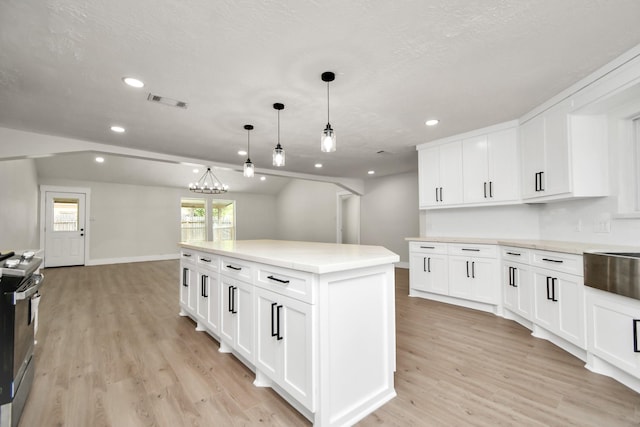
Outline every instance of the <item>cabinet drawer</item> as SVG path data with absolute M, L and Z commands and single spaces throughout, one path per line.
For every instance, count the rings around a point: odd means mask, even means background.
M 524 249 L 516 247 L 501 247 L 501 255 L 503 260 L 508 261 L 526 264 L 530 264 L 530 252 L 528 249 Z
M 251 283 L 253 280 L 252 269 L 253 271 L 253 265 L 246 261 L 240 260 L 233 258 L 221 258 L 220 269 L 221 273 L 229 277 L 240 279 L 247 281 Z
M 196 263 L 197 253 L 196 251 L 186 249 L 182 249 L 181 252 L 181 257 L 180 259 L 183 264 L 189 263 L 194 264 Z
M 410 247 L 409 245 L 410 252 L 424 253 L 435 254 L 447 254 L 447 243 L 425 242 L 410 242 Z
M 278 294 L 287 296 L 309 303 L 313 303 L 315 299 L 313 295 L 313 274 L 266 265 L 259 265 L 258 269 L 256 285 L 257 286 L 270 290 Z
M 476 257 L 497 258 L 497 249 L 496 245 L 474 244 L 449 244 L 448 249 L 448 255 L 467 256 Z
M 197 263 L 199 267 L 206 268 L 213 271 L 219 271 L 219 257 L 211 254 L 205 253 L 197 253 Z
M 531 255 L 531 265 L 555 271 L 568 273 L 574 275 L 583 276 L 583 264 L 582 255 L 570 254 L 556 252 L 542 251 L 534 250 Z

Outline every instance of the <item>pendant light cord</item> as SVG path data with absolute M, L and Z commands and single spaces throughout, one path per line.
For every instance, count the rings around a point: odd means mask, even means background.
M 277 138 L 277 144 L 280 145 L 280 111 L 278 108 L 277 113 L 277 119 L 278 123 L 277 130 L 278 131 Z
M 247 155 L 248 157 L 246 158 L 250 159 L 250 129 L 247 130 L 248 136 L 248 144 Z
M 327 122 L 329 123 L 330 121 L 330 117 L 329 113 L 330 103 L 329 86 L 330 82 L 327 82 L 327 115 L 328 117 Z

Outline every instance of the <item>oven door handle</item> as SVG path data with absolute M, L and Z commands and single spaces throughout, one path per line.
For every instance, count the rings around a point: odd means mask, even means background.
M 16 301 L 28 299 L 38 291 L 44 281 L 44 275 L 40 274 L 34 274 L 32 284 L 23 291 L 20 292 L 16 291 L 15 294 L 15 299 Z

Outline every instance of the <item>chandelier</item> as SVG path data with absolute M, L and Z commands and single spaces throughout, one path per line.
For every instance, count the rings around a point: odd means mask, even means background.
M 195 183 L 189 183 L 189 190 L 195 193 L 208 194 L 222 194 L 228 192 L 228 185 L 222 184 L 220 180 L 213 174 L 209 166 L 200 179 Z

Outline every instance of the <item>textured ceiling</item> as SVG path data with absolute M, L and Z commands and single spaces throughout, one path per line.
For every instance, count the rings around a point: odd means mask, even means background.
M 246 147 L 245 123 L 253 123 L 251 158 L 258 168 L 271 168 L 271 150 L 275 144 L 277 116 L 272 104 L 280 101 L 286 105 L 281 114 L 281 141 L 288 154 L 285 171 L 348 177 L 366 178 L 368 169 L 375 169 L 378 176 L 417 168 L 416 144 L 508 120 L 515 119 L 640 42 L 640 0 L 485 0 L 481 1 L 441 0 L 388 1 L 376 0 L 281 0 L 259 1 L 237 0 L 194 1 L 156 0 L 0 0 L 0 126 L 194 158 L 207 162 L 243 164 L 236 151 Z M 328 69 L 337 75 L 331 86 L 331 123 L 338 135 L 337 153 L 319 153 L 319 136 L 326 123 L 326 87 L 319 75 Z M 148 92 L 187 102 L 187 110 L 147 102 Z M 147 83 L 143 89 L 132 89 L 121 82 L 123 76 L 135 76 Z M 108 127 L 117 123 L 127 128 L 124 134 L 113 134 Z M 434 116 L 442 121 L 437 127 L 427 128 L 423 122 Z M 325 164 L 321 171 L 312 167 L 317 161 Z

